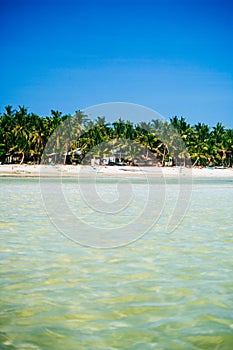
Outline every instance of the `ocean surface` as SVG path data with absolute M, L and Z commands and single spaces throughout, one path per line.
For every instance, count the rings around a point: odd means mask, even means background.
M 131 244 L 125 237 L 125 244 L 115 248 L 99 249 L 77 243 L 63 234 L 57 228 L 45 208 L 38 179 L 8 178 L 0 178 L 0 265 L 0 349 L 45 349 L 52 350 L 133 349 L 137 350 L 158 349 L 210 349 L 229 350 L 233 348 L 233 180 L 227 179 L 210 180 L 206 179 L 194 180 L 189 206 L 177 228 L 172 232 L 167 232 L 167 226 L 179 189 L 176 181 L 168 181 L 163 204 L 155 222 L 142 237 L 134 237 Z M 130 205 L 125 207 L 123 215 L 116 213 L 106 217 L 105 213 L 95 213 L 95 208 L 89 206 L 86 198 L 81 198 L 76 190 L 77 182 L 73 179 L 65 179 L 63 185 L 64 194 L 74 215 L 79 215 L 83 222 L 89 222 L 92 230 L 104 228 L 129 227 L 129 234 L 135 227 L 133 221 L 141 215 L 145 230 L 147 214 L 154 215 L 147 207 L 145 214 L 139 204 L 146 202 L 144 182 L 134 181 L 133 185 L 134 195 Z M 116 190 L 110 181 L 102 181 L 98 192 L 109 204 L 117 195 Z M 48 188 L 52 187 L 50 178 Z M 68 228 L 73 229 L 70 221 Z M 91 236 L 90 242 L 96 243 Z M 88 191 L 88 186 L 82 187 Z

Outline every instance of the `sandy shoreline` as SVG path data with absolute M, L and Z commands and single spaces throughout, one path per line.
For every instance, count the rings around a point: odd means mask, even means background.
M 133 176 L 140 177 L 145 175 L 159 177 L 173 177 L 175 178 L 180 177 L 217 178 L 233 178 L 233 168 L 222 169 L 212 168 L 214 169 L 204 168 L 201 169 L 197 168 L 188 169 L 183 167 L 166 167 L 162 168 L 156 167 L 141 167 L 119 166 L 99 166 L 95 167 L 87 166 L 58 165 L 54 166 L 46 165 L 21 165 L 16 164 L 12 165 L 0 165 L 0 176 L 3 177 L 72 177 L 92 177 L 97 175 L 100 176 Z

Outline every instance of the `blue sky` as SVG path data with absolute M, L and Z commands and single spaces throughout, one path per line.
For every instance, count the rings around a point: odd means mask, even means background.
M 82 0 L 46 0 L 0 0 L 0 18 L 1 22 L 0 37 L 1 53 L 0 57 L 1 81 L 0 111 L 10 104 L 14 106 L 25 105 L 33 112 L 43 115 L 49 115 L 51 109 L 56 109 L 72 114 L 75 110 L 101 103 L 112 102 L 127 102 L 140 104 L 155 110 L 167 118 L 176 115 L 185 117 L 190 123 L 205 122 L 212 126 L 221 120 L 228 128 L 233 126 L 233 2 L 224 0 L 173 0 L 124 0 Z

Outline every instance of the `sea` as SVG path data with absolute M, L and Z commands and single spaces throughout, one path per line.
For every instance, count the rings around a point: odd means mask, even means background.
M 87 179 L 63 179 L 62 183 L 48 179 L 1 177 L 0 182 L 0 342 L 0 349 L 91 350 L 131 349 L 136 350 L 158 349 L 165 350 L 213 349 L 226 350 L 233 349 L 233 179 L 194 179 L 191 186 L 186 184 L 182 187 L 174 180 L 149 184 L 142 180 L 134 179 L 129 186 L 128 182 L 117 185 L 113 180 L 102 178 L 100 173 L 100 182 L 91 187 Z M 105 205 L 98 210 L 96 202 L 97 196 Z M 169 222 L 175 218 L 175 225 L 169 230 Z M 187 194 L 179 199 L 181 190 Z M 62 193 L 62 198 L 55 197 L 58 192 Z

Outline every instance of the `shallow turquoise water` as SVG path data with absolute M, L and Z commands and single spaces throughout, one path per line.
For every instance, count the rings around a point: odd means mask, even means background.
M 41 198 L 38 179 L 12 179 L 2 178 L 0 194 L 1 207 L 0 234 L 1 259 L 0 302 L 0 349 L 67 349 L 72 350 L 89 349 L 232 349 L 233 337 L 233 180 L 196 180 L 193 186 L 190 206 L 181 224 L 171 235 L 166 233 L 168 218 L 177 190 L 177 184 L 172 181 L 168 184 L 166 202 L 161 217 L 154 227 L 143 237 L 130 245 L 113 249 L 95 249 L 81 246 L 73 242 L 58 232 L 47 216 Z M 72 179 L 65 181 L 67 194 L 71 194 L 75 183 Z M 138 182 L 137 187 L 139 194 L 143 185 Z

